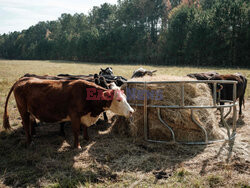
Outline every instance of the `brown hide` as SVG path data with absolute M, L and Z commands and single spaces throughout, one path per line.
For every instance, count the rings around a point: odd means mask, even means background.
M 9 129 L 8 125 L 7 105 L 9 97 L 12 91 L 13 90 L 18 109 L 21 116 L 24 127 L 26 133 L 28 145 L 31 141 L 31 136 L 29 132 L 30 128 L 30 115 L 35 117 L 41 121 L 46 122 L 59 122 L 69 117 L 72 123 L 72 128 L 74 133 L 75 141 L 74 146 L 79 148 L 80 146 L 78 139 L 80 129 L 81 117 L 85 115 L 90 113 L 90 117 L 98 117 L 104 110 L 104 108 L 109 108 L 111 104 L 112 100 L 86 100 L 87 96 L 86 88 L 94 88 L 106 94 L 112 95 L 114 91 L 112 90 L 107 93 L 107 90 L 93 83 L 83 80 L 77 80 L 73 81 L 65 80 L 42 80 L 37 78 L 29 77 L 23 77 L 14 84 L 9 93 L 6 101 L 4 117 L 4 127 Z

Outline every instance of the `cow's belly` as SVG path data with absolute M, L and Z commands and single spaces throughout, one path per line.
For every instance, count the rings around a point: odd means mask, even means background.
M 29 105 L 28 110 L 30 114 L 31 114 L 41 121 L 49 123 L 54 123 L 58 122 L 69 121 L 70 120 L 68 114 L 67 116 L 67 111 L 63 108 L 57 108 L 56 105 L 46 105 L 46 102 L 44 106 L 43 106 L 38 103 L 34 103 L 36 104 Z
M 92 117 L 90 114 L 92 113 L 89 113 L 81 117 L 81 123 L 88 127 L 94 124 L 95 124 L 99 117 L 100 116 Z
M 50 112 L 44 113 L 39 113 L 29 110 L 30 116 L 31 114 L 34 118 L 43 122 L 50 123 L 57 123 L 61 122 L 70 121 L 70 117 L 66 115 L 64 115 L 57 113 L 51 113 L 53 112 L 49 113 Z

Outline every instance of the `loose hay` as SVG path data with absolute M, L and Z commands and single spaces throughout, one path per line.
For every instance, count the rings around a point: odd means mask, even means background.
M 161 114 L 162 118 L 174 131 L 177 141 L 204 141 L 204 134 L 200 128 L 191 120 L 191 109 L 161 109 Z M 119 116 L 115 118 L 113 129 L 116 133 L 129 135 L 137 139 L 143 138 L 144 134 L 144 128 L 143 107 L 132 107 L 136 110 L 133 116 L 133 122 Z M 213 102 L 210 89 L 207 84 L 199 83 L 186 83 L 184 86 L 184 105 L 202 106 L 205 105 L 209 106 L 213 105 Z M 207 131 L 209 140 L 220 139 L 224 138 L 226 134 L 225 130 L 222 130 L 218 125 L 218 121 L 215 116 L 215 109 L 196 109 L 194 112 L 194 119 L 202 125 Z M 149 84 L 147 90 L 152 93 L 155 90 L 161 89 L 164 97 L 160 100 L 156 100 L 153 98 L 148 99 L 148 104 L 172 106 L 175 105 L 180 105 L 181 101 L 181 91 L 180 84 Z M 148 108 L 148 118 L 149 138 L 152 139 L 169 141 L 172 139 L 170 131 L 162 124 L 158 118 L 156 108 Z M 183 81 L 194 80 L 187 77 L 165 76 L 166 75 L 151 77 L 137 78 L 131 79 L 134 81 Z M 143 104 L 143 96 L 141 99 L 138 94 L 137 97 L 132 99 L 128 96 L 129 103 L 139 104 Z M 143 90 L 143 84 L 127 84 L 131 94 L 132 88 L 136 88 L 136 91 Z M 128 89 L 127 90 L 127 96 L 128 94 Z

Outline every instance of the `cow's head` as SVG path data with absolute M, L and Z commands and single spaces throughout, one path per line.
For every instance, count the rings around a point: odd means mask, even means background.
M 126 96 L 122 90 L 113 83 L 110 84 L 111 89 L 103 93 L 104 95 L 104 97 L 109 97 L 110 95 L 112 96 L 112 100 L 111 105 L 109 109 L 110 110 L 115 113 L 119 115 L 127 117 L 131 117 L 134 112 L 134 109 L 129 105 L 127 101 Z
M 224 89 L 223 91 L 223 84 L 219 83 L 216 83 L 216 88 L 215 88 L 217 93 L 219 92 L 221 92 L 221 96 L 222 98 L 224 94 L 223 93 Z M 208 80 L 222 80 L 220 76 L 218 75 L 216 75 L 212 77 Z M 213 96 L 214 91 L 214 87 L 213 83 L 210 83 L 208 84 L 210 89 L 211 89 L 211 93 Z M 220 102 L 218 101 L 219 99 L 218 93 L 217 95 L 216 102 Z
M 216 92 L 218 92 L 222 90 L 223 88 L 223 84 L 219 83 L 217 83 L 216 86 Z M 215 75 L 213 76 L 208 80 L 222 80 L 222 79 L 219 75 Z M 212 94 L 214 89 L 212 82 L 210 85 L 209 83 L 209 86 L 212 91 Z
M 107 67 L 106 69 L 102 69 L 101 67 L 101 70 L 99 74 L 100 75 L 111 75 L 112 77 L 113 73 L 112 67 Z

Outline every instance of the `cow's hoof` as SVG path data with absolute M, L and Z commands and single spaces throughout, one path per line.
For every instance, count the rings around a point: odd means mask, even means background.
M 79 151 L 83 149 L 82 148 L 79 144 L 79 146 L 75 147 L 75 150 Z
M 243 119 L 244 117 L 243 113 L 242 115 L 241 113 L 239 116 L 239 119 Z

